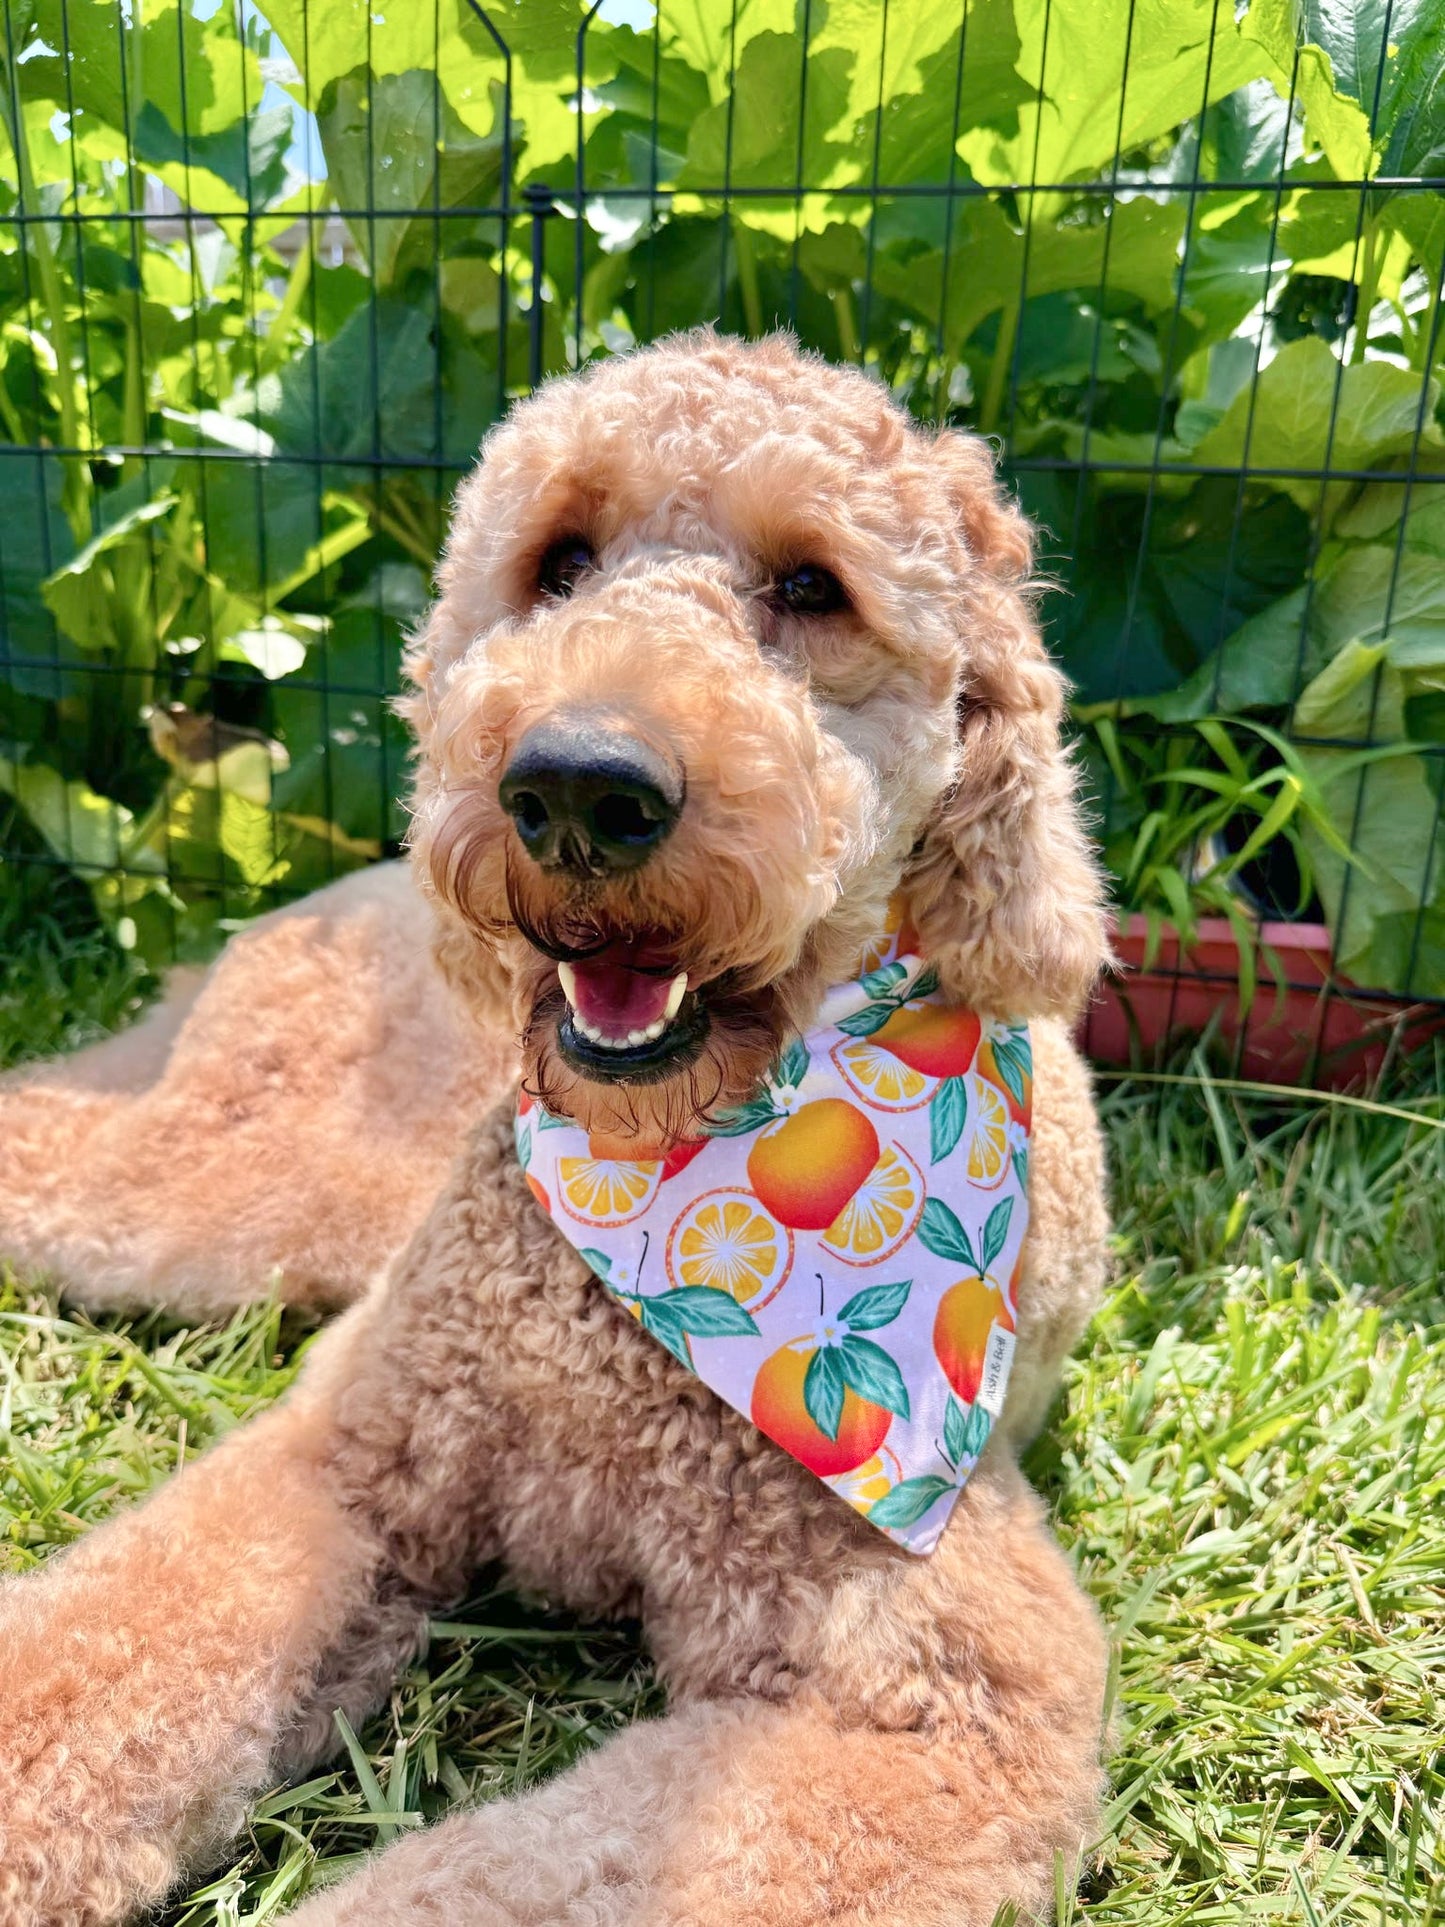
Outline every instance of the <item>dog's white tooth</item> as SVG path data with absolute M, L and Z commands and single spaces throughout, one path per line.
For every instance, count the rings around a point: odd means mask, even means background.
M 574 1027 L 590 1040 L 596 1042 L 601 1041 L 601 1032 L 578 1017 L 574 1017 Z
M 661 1036 L 666 1026 L 664 1020 L 660 1019 L 650 1024 L 642 1034 L 645 1041 L 653 1041 Z
M 632 1031 L 628 1035 L 627 1042 L 629 1047 L 636 1047 L 647 1041 L 648 1032 L 640 1029 Z
M 575 1012 L 577 1005 L 577 994 L 575 970 L 571 964 L 561 961 L 557 966 L 558 978 L 569 1006 Z
M 685 971 L 677 974 L 671 983 L 664 1012 L 664 1021 L 669 1022 L 675 1017 L 688 988 L 688 976 Z

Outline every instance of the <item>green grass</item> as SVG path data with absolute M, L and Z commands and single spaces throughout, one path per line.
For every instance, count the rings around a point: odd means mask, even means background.
M 98 925 L 88 889 L 76 878 L 47 859 L 33 834 L 26 835 L 11 803 L 0 793 L 0 850 L 11 854 L 0 857 L 0 1069 L 27 1059 L 75 1048 L 123 1025 L 157 988 L 142 966 L 125 958 Z
M 1067 1379 L 1062 1409 L 1030 1460 L 1085 1581 L 1113 1630 L 1111 1809 L 1066 1916 L 1109 1927 L 1250 1922 L 1426 1927 L 1445 1920 L 1445 1306 L 1445 1138 L 1438 1066 L 1426 1063 L 1382 1106 L 1246 1097 L 1191 1071 L 1181 1083 L 1107 1083 L 1102 1100 L 1116 1170 L 1117 1284 Z M 163 1915 L 170 1927 L 230 1927 L 275 1917 L 312 1883 L 344 1873 L 369 1847 L 462 1801 L 495 1797 L 546 1776 L 661 1699 L 631 1633 L 585 1629 L 489 1586 L 434 1630 L 430 1648 L 332 1768 L 262 1800 L 228 1864 Z M 9 1280 L 0 1285 L 0 1420 L 11 1449 L 0 1461 L 0 1566 L 29 1567 L 150 1485 L 290 1382 L 308 1339 L 272 1306 L 250 1308 L 222 1331 L 183 1331 L 159 1321 L 91 1325 Z M 55 930 L 0 982 L 0 1056 L 27 1039 L 54 1046 L 118 1018 L 143 990 L 96 938 Z

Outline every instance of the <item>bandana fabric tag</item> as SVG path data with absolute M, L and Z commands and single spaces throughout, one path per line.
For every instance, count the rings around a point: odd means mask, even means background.
M 932 1551 L 1001 1409 L 1014 1348 L 1019 1256 L 1027 1225 L 1027 1171 L 1032 1061 L 1026 1026 L 989 1023 L 941 998 L 931 971 L 894 936 L 876 946 L 858 980 L 829 991 L 816 1028 L 790 1046 L 756 1098 L 659 1160 L 594 1158 L 584 1131 L 521 1096 L 516 1126 L 518 1153 L 534 1195 L 611 1293 L 687 1367 L 895 1542 L 918 1555 Z

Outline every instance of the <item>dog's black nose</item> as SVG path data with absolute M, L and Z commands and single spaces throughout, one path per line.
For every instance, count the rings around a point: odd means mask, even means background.
M 681 772 L 662 755 L 637 738 L 597 720 L 580 718 L 539 723 L 525 734 L 499 786 L 499 796 L 530 856 L 543 868 L 593 877 L 619 873 L 639 867 L 672 830 L 682 809 L 684 790 Z

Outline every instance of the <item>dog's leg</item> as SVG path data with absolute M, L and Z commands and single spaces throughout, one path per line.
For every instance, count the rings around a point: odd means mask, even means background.
M 133 1030 L 68 1058 L 0 1078 L 0 1256 L 27 1271 L 54 1274 L 68 1296 L 96 1310 L 163 1304 L 187 1316 L 210 1318 L 275 1288 L 289 1301 L 327 1309 L 352 1301 L 421 1220 L 471 1124 L 504 1087 L 516 1052 L 505 1038 L 463 1029 L 430 954 L 428 912 L 401 863 L 346 879 L 300 905 L 264 918 L 235 939 L 202 981 L 189 974 L 173 987 L 164 1004 Z
M 522 1185 L 505 1110 L 495 1117 L 385 1281 L 317 1338 L 299 1379 L 282 1404 L 213 1447 L 140 1506 L 100 1527 L 36 1572 L 0 1585 L 0 1927 L 103 1927 L 154 1901 L 241 1823 L 246 1803 L 280 1770 L 298 1770 L 337 1747 L 334 1709 L 359 1722 L 421 1639 L 427 1610 L 460 1593 L 475 1566 L 498 1554 L 498 1496 L 487 1476 L 507 1417 L 495 1411 L 497 1307 L 487 1298 L 485 1268 L 458 1266 L 458 1249 L 488 1251 L 504 1279 L 536 1278 L 556 1256 L 556 1231 L 533 1209 L 517 1222 L 513 1191 Z M 562 1316 L 587 1290 L 578 1266 Z
M 1058 1868 L 1069 1885 L 1096 1821 L 1104 1644 L 1101 1628 L 1016 1471 L 1005 1465 L 977 1475 L 994 1489 L 968 1518 L 966 1629 L 954 1654 L 946 1717 L 907 1724 L 920 1684 L 905 1615 L 862 1638 L 820 1629 L 821 1676 L 783 1705 L 748 1699 L 682 1704 L 666 1718 L 633 1728 L 542 1789 L 459 1816 L 386 1850 L 355 1878 L 306 1902 L 286 1927 L 654 1927 L 988 1927 L 1001 1903 L 1013 1902 L 1024 1921 L 1049 1915 Z
M 419 1640 L 425 1610 L 417 1555 L 410 1582 L 397 1571 L 397 1554 L 352 1503 L 333 1461 L 358 1356 L 378 1342 L 384 1301 L 375 1297 L 354 1308 L 320 1339 L 288 1401 L 216 1446 L 137 1509 L 101 1527 L 38 1572 L 0 1585 L 0 1920 L 4 1927 L 99 1927 L 152 1902 L 241 1822 L 245 1805 L 283 1763 L 297 1764 L 335 1747 L 334 1706 L 360 1719 Z

